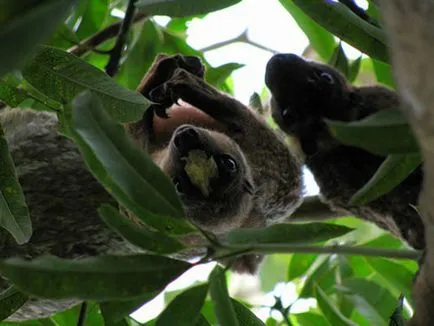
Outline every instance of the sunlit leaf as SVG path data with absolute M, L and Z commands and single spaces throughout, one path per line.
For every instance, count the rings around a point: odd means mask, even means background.
M 68 260 L 50 256 L 38 257 L 31 261 L 20 258 L 12 258 L 0 261 L 0 267 L 3 275 L 15 284 L 17 288 L 25 292 L 39 297 L 56 299 L 69 298 L 77 298 L 85 300 L 110 300 L 129 299 L 141 296 L 146 293 L 162 290 L 168 284 L 187 270 L 191 265 L 185 262 L 160 256 L 146 255 L 112 256 L 108 255 L 77 260 Z
M 239 324 L 235 311 L 234 307 L 229 296 L 226 282 L 225 273 L 223 269 L 219 266 L 216 266 L 212 272 L 209 278 L 210 284 L 210 293 L 214 308 L 219 324 L 223 325 L 238 326 Z
M 371 152 L 380 155 L 395 154 L 418 153 L 418 145 L 406 118 L 401 111 L 395 109 L 381 111 L 366 118 L 358 121 L 348 123 L 339 121 L 325 120 L 332 134 L 343 143 L 347 145 L 359 147 Z
M 361 67 L 362 56 L 360 56 L 350 64 L 349 69 L 348 75 L 348 79 L 352 84 L 356 79 L 357 77 Z
M 105 110 L 109 113 L 112 118 L 120 122 L 137 121 L 141 119 L 145 109 L 149 106 L 149 102 L 141 94 L 129 90 L 119 85 L 111 78 L 103 72 L 75 56 L 64 51 L 46 46 L 38 46 L 35 57 L 23 70 L 23 74 L 25 78 L 30 84 L 49 97 L 61 103 L 69 103 L 76 95 L 85 90 L 90 90 L 101 98 Z
M 312 0 L 307 1 L 303 0 L 292 0 L 294 4 L 300 8 L 306 14 L 320 25 L 344 41 L 366 54 L 384 62 L 389 62 L 384 32 L 379 28 L 365 21 L 352 12 L 348 7 L 341 3 L 336 1 Z
M 415 154 L 401 154 L 389 155 L 380 166 L 375 173 L 367 183 L 351 197 L 350 202 L 351 205 L 362 205 L 374 200 L 391 191 L 409 176 L 422 162 L 421 155 L 417 153 Z
M 378 82 L 386 85 L 392 88 L 395 88 L 396 86 L 393 75 L 391 65 L 388 64 L 371 58 L 372 63 L 376 77 L 376 78 Z
M 240 325 L 259 326 L 265 326 L 265 324 L 248 308 L 241 303 L 234 299 L 231 299 L 231 302 Z
M 348 279 L 343 281 L 341 285 L 336 286 L 338 290 L 342 292 L 353 304 L 358 311 L 368 320 L 371 325 L 381 326 L 382 325 L 386 325 L 389 318 L 392 314 L 395 308 L 397 298 L 394 298 L 388 290 L 373 282 L 366 279 L 359 279 L 355 278 L 353 279 Z
M 18 244 L 23 244 L 29 240 L 32 234 L 32 225 L 28 209 L 22 189 L 19 183 L 15 168 L 8 146 L 4 130 L 0 124 L 0 162 L 1 166 L 0 173 L 0 226 L 7 230 L 14 238 Z
M 335 46 L 335 42 L 332 34 L 325 29 L 319 25 L 307 15 L 298 7 L 294 3 L 292 0 L 278 0 L 282 5 L 292 16 L 296 22 L 306 35 L 308 37 L 309 41 L 312 46 L 324 60 L 329 60 L 334 50 Z M 288 34 L 288 39 L 290 36 Z
M 75 1 L 71 0 L 20 1 L 7 0 L 2 2 L 2 8 L 0 16 L 0 43 L 8 46 L 4 46 L 0 54 L 0 76 L 22 64 L 22 61 L 31 54 L 35 45 L 45 40 L 55 29 Z
M 204 284 L 189 288 L 177 296 L 166 308 L 160 315 L 157 320 L 155 325 L 158 326 L 173 325 L 186 326 L 195 325 L 201 315 L 201 310 L 208 292 L 209 283 Z
M 317 313 L 309 312 L 303 312 L 305 313 L 293 314 L 292 313 L 292 317 L 296 318 L 300 325 L 306 325 L 325 326 L 330 326 L 329 322 L 321 315 Z
M 325 317 L 330 324 L 334 326 L 355 326 L 357 325 L 347 318 L 341 313 L 333 302 L 319 286 L 316 286 L 315 289 L 317 302 L 319 307 L 323 313 Z
M 220 88 L 224 83 L 227 78 L 236 70 L 243 67 L 244 66 L 243 64 L 235 63 L 227 63 L 220 66 L 207 70 L 205 77 L 205 80 L 210 84 L 218 88 Z
M 101 28 L 109 12 L 109 0 L 87 0 L 85 1 L 80 1 L 85 3 L 84 6 L 83 15 L 81 18 L 80 24 L 76 32 L 78 38 L 83 39 L 99 31 Z
M 349 63 L 345 53 L 341 45 L 341 43 L 339 43 L 337 47 L 335 49 L 331 58 L 328 63 L 332 66 L 338 69 L 344 76 L 348 78 L 349 72 Z
M 168 0 L 140 0 L 136 2 L 136 6 L 142 11 L 152 15 L 166 15 L 172 17 L 182 17 L 203 14 L 222 9 L 240 2 L 240 0 L 210 0 L 206 1 L 198 0 L 180 0 L 176 1 Z
M 289 282 L 301 276 L 305 275 L 305 274 L 309 268 L 313 263 L 318 256 L 317 254 L 305 254 L 295 253 L 291 258 L 288 269 L 287 281 Z

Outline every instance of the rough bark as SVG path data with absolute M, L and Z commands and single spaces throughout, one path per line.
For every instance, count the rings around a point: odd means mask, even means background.
M 419 208 L 426 228 L 425 230 L 427 246 L 425 260 L 413 288 L 415 303 L 415 313 L 408 325 L 431 325 L 434 320 L 434 310 L 431 306 L 434 301 L 434 66 L 432 62 L 434 55 L 434 0 L 381 0 L 380 6 L 387 35 L 391 58 L 399 92 L 407 105 L 404 109 L 408 115 L 417 138 L 424 158 L 425 179 L 423 189 L 419 199 Z

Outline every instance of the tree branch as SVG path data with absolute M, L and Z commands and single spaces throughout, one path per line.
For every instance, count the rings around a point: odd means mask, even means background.
M 409 325 L 430 325 L 434 319 L 434 310 L 432 306 L 434 299 L 434 66 L 432 62 L 434 57 L 434 0 L 380 0 L 380 8 L 388 38 L 388 45 L 391 52 L 391 57 L 398 88 L 406 106 L 403 108 L 409 116 L 412 127 L 418 140 L 424 160 L 424 184 L 419 200 L 419 210 L 425 225 L 426 252 L 424 261 L 414 285 L 413 290 L 415 305 L 415 313 Z
M 69 49 L 68 48 L 68 52 L 73 54 L 77 56 L 81 56 L 85 54 L 90 51 L 94 50 L 96 47 L 119 34 L 123 20 L 122 21 L 116 22 L 108 26 L 102 30 L 91 36 L 87 39 L 81 43 L 74 46 Z M 148 17 L 145 13 L 138 12 L 132 20 L 132 24 L 138 23 L 142 21 Z
M 256 47 L 266 51 L 275 54 L 279 52 L 275 50 L 267 47 L 263 45 L 251 40 L 248 36 L 248 28 L 239 35 L 235 37 L 221 42 L 215 43 L 197 50 L 204 52 L 213 50 L 238 42 L 249 44 Z
M 294 212 L 289 219 L 289 222 L 294 221 L 298 222 L 303 221 L 312 221 L 328 219 L 333 218 L 343 217 L 342 213 L 336 212 L 331 210 L 329 206 L 321 201 L 318 196 L 309 196 L 304 198 L 302 205 Z
M 117 73 L 119 68 L 119 64 L 125 45 L 126 41 L 132 22 L 136 10 L 135 3 L 138 0 L 129 0 L 124 19 L 123 20 L 117 37 L 116 42 L 113 48 L 110 52 L 109 60 L 105 68 L 106 74 L 112 77 Z
M 220 247 L 214 248 L 215 252 L 210 258 L 214 260 L 218 260 L 236 256 L 255 253 L 260 254 L 285 253 L 302 253 L 325 254 L 355 255 L 400 259 L 420 260 L 421 252 L 414 250 L 393 249 L 375 248 L 364 246 L 329 245 L 329 246 L 308 245 L 290 244 L 259 244 L 255 245 L 247 244 L 230 244 L 230 245 L 223 243 Z

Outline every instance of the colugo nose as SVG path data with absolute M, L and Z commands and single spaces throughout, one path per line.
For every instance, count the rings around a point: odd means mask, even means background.
M 194 149 L 200 149 L 201 145 L 200 138 L 198 133 L 193 127 L 189 126 L 181 126 L 175 131 L 174 144 L 179 150 L 183 152 L 187 152 Z

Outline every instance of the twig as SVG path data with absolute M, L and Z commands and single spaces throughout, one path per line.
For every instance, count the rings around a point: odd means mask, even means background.
M 123 20 L 117 37 L 116 42 L 113 48 L 110 52 L 109 60 L 105 68 L 106 73 L 110 76 L 114 76 L 117 72 L 119 68 L 119 64 L 126 41 L 128 33 L 130 29 L 134 15 L 136 10 L 135 3 L 138 0 L 129 0 L 124 19 Z
M 238 42 L 246 43 L 266 51 L 275 54 L 279 52 L 275 50 L 267 47 L 263 45 L 251 40 L 248 36 L 248 29 L 246 29 L 246 30 L 236 37 L 220 42 L 212 44 L 198 50 L 202 52 L 214 50 L 218 48 Z
M 90 51 L 94 51 L 97 46 L 114 37 L 119 34 L 123 20 L 112 24 L 95 34 L 91 36 L 87 39 L 81 43 L 74 46 L 69 49 L 68 52 L 73 54 L 77 56 L 81 56 L 85 54 Z M 132 24 L 135 24 L 144 20 L 149 16 L 143 13 L 138 12 L 132 20 Z
M 292 244 L 260 244 L 256 245 L 242 244 L 225 244 L 223 249 L 217 249 L 215 254 L 212 257 L 214 260 L 236 256 L 249 253 L 263 254 L 278 253 L 303 253 L 326 254 L 356 255 L 365 256 L 381 257 L 397 259 L 404 259 L 417 260 L 421 257 L 421 252 L 414 250 L 386 249 L 361 246 L 329 245 L 331 246 L 304 245 Z
M 86 317 L 87 313 L 87 303 L 85 300 L 81 305 L 78 319 L 77 324 L 77 326 L 84 326 L 85 324 Z

